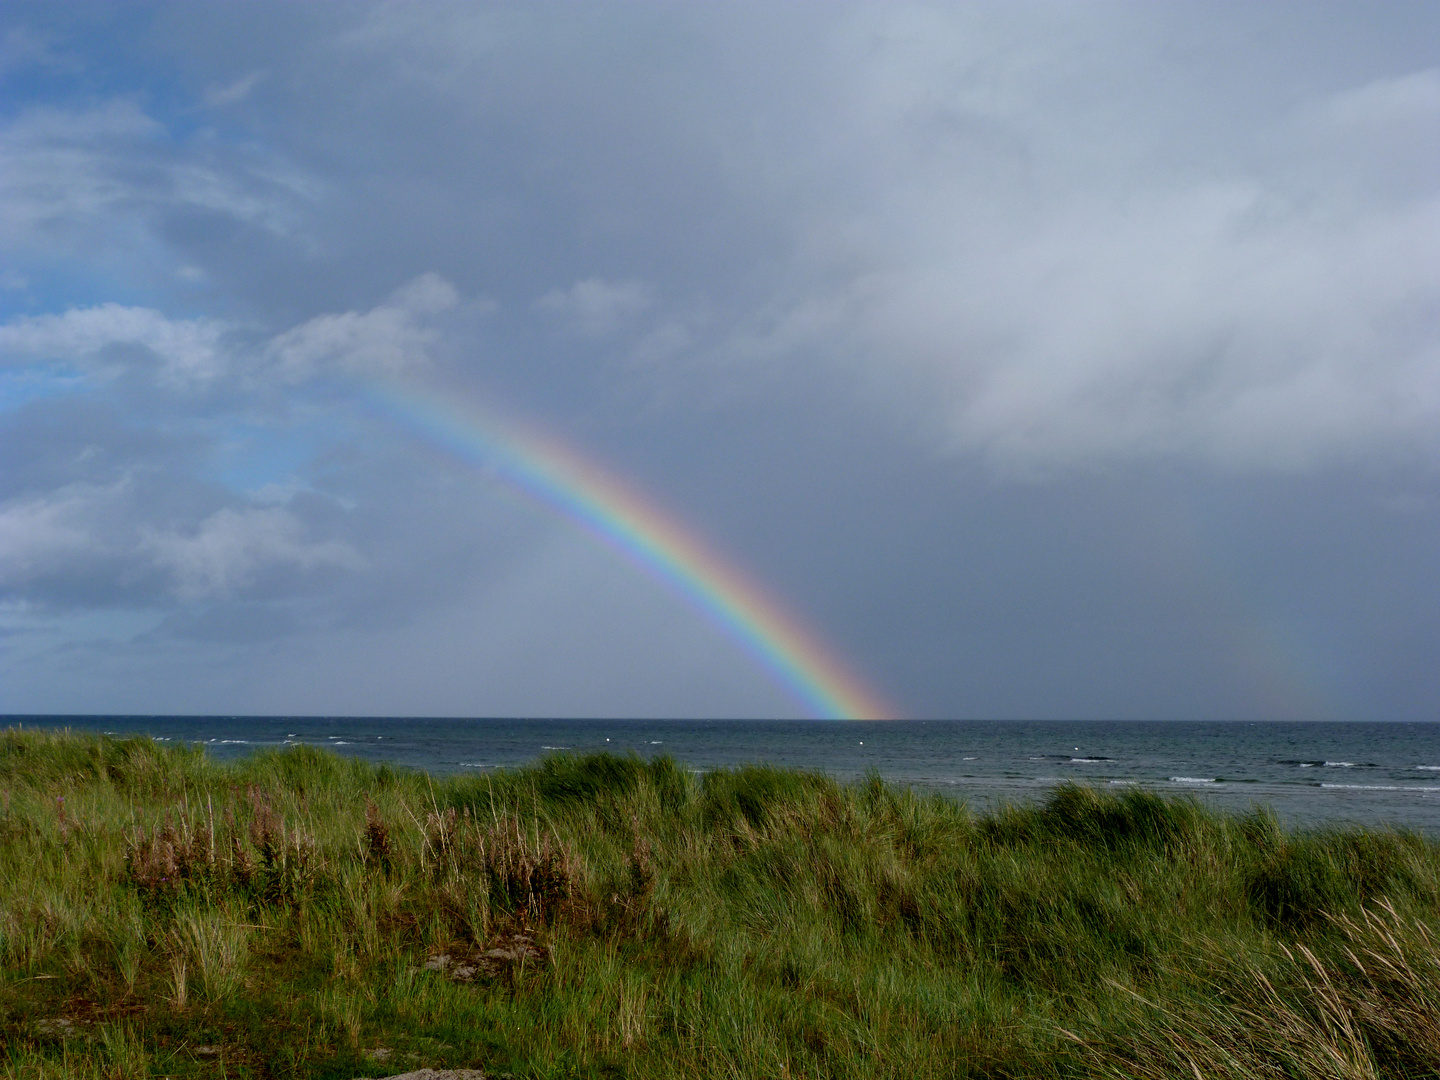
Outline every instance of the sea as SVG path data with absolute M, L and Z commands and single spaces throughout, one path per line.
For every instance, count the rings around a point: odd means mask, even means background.
M 40 727 L 147 737 L 166 744 L 198 744 L 218 760 L 232 760 L 261 749 L 310 744 L 362 759 L 441 774 L 476 774 L 533 763 L 548 754 L 607 752 L 647 759 L 666 754 L 696 772 L 761 763 L 820 772 L 845 782 L 876 772 L 886 781 L 946 795 L 984 812 L 999 805 L 1042 801 L 1057 784 L 1075 782 L 1110 790 L 1137 786 L 1165 794 L 1184 794 L 1216 807 L 1241 811 L 1267 804 L 1288 827 L 1343 825 L 1398 826 L 1440 838 L 1440 723 L 1093 721 L 930 721 L 586 720 L 199 716 L 4 716 L 0 727 Z

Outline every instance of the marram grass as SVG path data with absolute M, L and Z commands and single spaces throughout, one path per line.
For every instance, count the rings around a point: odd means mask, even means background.
M 1060 1077 L 1295 1078 L 1440 1077 L 1440 845 L 1411 833 L 1368 830 L 1283 831 L 1269 814 L 1221 815 L 1189 800 L 1061 786 L 1043 803 L 978 816 L 957 803 L 870 780 L 854 785 L 771 767 L 692 774 L 667 758 L 553 757 L 527 769 L 438 780 L 300 747 L 220 765 L 197 750 L 55 732 L 0 731 L 0 1075 L 15 1077 L 376 1077 L 424 1066 L 466 1066 L 513 1077 L 796 1078 Z

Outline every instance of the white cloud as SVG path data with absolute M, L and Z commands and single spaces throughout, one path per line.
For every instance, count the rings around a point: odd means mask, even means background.
M 28 67 L 38 67 L 63 71 L 68 74 L 75 74 L 83 67 L 76 58 L 63 54 L 55 49 L 50 38 L 23 26 L 11 26 L 0 40 L 0 77 Z
M 106 487 L 76 484 L 33 498 L 16 500 L 0 507 L 0 587 L 12 588 L 54 569 L 73 559 L 97 553 L 101 546 L 92 528 L 98 511 L 113 506 L 124 485 Z
M 72 230 L 82 222 L 96 223 L 100 215 L 129 203 L 135 197 L 135 183 L 116 167 L 123 155 L 118 148 L 140 146 L 158 137 L 164 129 L 131 102 L 117 100 L 86 111 L 76 112 L 50 108 L 35 108 L 20 115 L 0 131 L 0 236 L 14 243 Z
M 323 368 L 333 368 L 351 375 L 393 375 L 426 363 L 429 351 L 440 337 L 436 331 L 421 320 L 453 308 L 460 301 L 454 287 L 433 272 L 419 277 L 394 293 L 387 301 L 368 311 L 321 315 L 275 337 L 265 346 L 264 355 L 282 377 L 291 381 L 304 380 Z
M 227 596 L 252 583 L 263 569 L 279 566 L 308 570 L 329 567 L 355 571 L 364 568 L 365 562 L 352 546 L 340 541 L 306 541 L 304 525 L 296 515 L 283 507 L 252 507 L 241 509 L 224 508 L 205 519 L 194 533 L 146 531 L 140 544 L 158 566 L 171 573 L 176 593 L 181 599 L 194 600 L 212 596 Z
M 278 568 L 306 571 L 328 568 L 360 572 L 368 563 L 351 545 L 340 540 L 309 540 L 303 519 L 282 504 L 221 509 L 204 518 L 193 530 L 158 528 L 135 521 L 145 508 L 135 505 L 136 487 L 129 477 L 107 485 L 77 483 L 37 496 L 14 500 L 0 507 L 0 588 L 13 591 L 38 578 L 86 576 L 102 565 L 106 575 L 119 581 L 136 581 L 159 571 L 169 579 L 172 592 L 183 601 L 230 596 L 254 584 L 264 572 Z
M 1337 124 L 1362 125 L 1435 121 L 1440 115 L 1440 68 L 1430 68 L 1401 76 L 1376 80 L 1358 88 L 1337 94 L 1324 103 L 1323 113 Z
M 236 328 L 216 319 L 172 319 L 155 310 L 112 303 L 55 314 L 22 316 L 0 326 L 0 365 L 58 362 L 101 373 L 133 363 L 133 358 L 114 352 L 117 346 L 136 346 L 157 360 L 156 380 L 172 390 L 210 381 L 239 372 L 262 381 L 274 377 L 293 384 L 329 372 L 355 376 L 392 375 L 428 362 L 429 353 L 442 335 L 426 321 L 455 307 L 460 301 L 454 287 L 438 275 L 431 273 L 415 278 L 373 309 L 320 315 L 279 334 L 255 348 L 245 349 L 232 341 Z
M 60 362 L 88 368 L 104 368 L 116 362 L 105 354 L 111 346 L 128 345 L 144 348 L 159 361 L 158 379 L 163 385 L 180 386 L 210 380 L 223 374 L 226 366 L 223 341 L 228 329 L 224 323 L 211 319 L 173 320 L 152 309 L 108 303 L 96 307 L 71 310 L 59 315 L 22 316 L 0 327 L 0 363 L 33 362 Z
M 238 103 L 246 98 L 265 77 L 266 72 L 257 70 L 249 73 L 227 84 L 212 84 L 205 89 L 202 98 L 203 105 L 208 108 L 221 108 Z
M 1250 219 L 1263 208 L 1263 195 L 1238 189 L 1198 189 L 1112 211 L 1060 216 L 985 262 L 892 267 L 854 282 L 837 304 L 836 334 L 850 335 L 848 353 L 897 360 L 939 392 L 940 421 L 952 446 L 980 452 L 1001 469 L 1023 471 L 1131 457 L 1186 455 L 1229 466 L 1290 469 L 1338 456 L 1435 448 L 1440 412 L 1440 333 L 1425 313 L 1440 309 L 1440 280 L 1428 274 L 1427 236 L 1440 235 L 1440 200 L 1337 228 L 1292 219 L 1258 228 Z
M 1207 128 L 1215 101 L 1157 101 L 1149 111 L 1111 85 L 1092 95 L 1078 74 L 1115 82 L 1136 74 L 1119 67 L 1101 73 L 1052 41 L 1042 64 L 986 35 L 957 35 L 958 19 L 870 12 L 859 33 L 834 38 L 836 104 L 793 149 L 764 145 L 790 167 L 754 171 L 795 224 L 788 281 L 734 323 L 716 359 L 747 359 L 761 372 L 782 361 L 840 365 L 870 397 L 950 451 L 981 456 L 1002 473 L 1021 476 L 1154 457 L 1186 457 L 1228 469 L 1293 470 L 1345 457 L 1440 456 L 1440 174 L 1433 131 L 1440 81 L 1433 69 L 1313 97 L 1283 113 L 1258 112 L 1219 136 Z
M 653 304 L 653 290 L 644 283 L 631 280 L 609 282 L 599 278 L 589 278 L 575 282 L 570 288 L 553 290 L 536 301 L 535 306 L 538 310 L 558 316 L 568 321 L 583 334 L 597 336 L 613 333 Z
M 116 245 L 132 251 L 153 242 L 151 216 L 175 210 L 200 208 L 238 219 L 281 236 L 298 236 L 303 209 L 320 197 L 322 186 L 287 162 L 255 150 L 199 140 L 193 146 L 178 146 L 166 128 L 129 99 L 114 99 L 81 111 L 42 106 L 28 109 L 0 129 L 0 239 L 14 246 L 47 252 L 81 250 L 92 254 L 97 247 Z

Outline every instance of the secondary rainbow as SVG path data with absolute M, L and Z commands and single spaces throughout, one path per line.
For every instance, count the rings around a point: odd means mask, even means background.
M 666 585 L 722 629 L 779 682 L 810 714 L 829 719 L 887 719 L 897 714 L 807 629 L 759 588 L 672 517 L 665 514 L 627 484 L 550 435 L 412 386 L 390 385 L 367 387 L 366 404 L 417 438 L 440 447 L 468 463 L 492 471 L 513 486 L 585 529 Z

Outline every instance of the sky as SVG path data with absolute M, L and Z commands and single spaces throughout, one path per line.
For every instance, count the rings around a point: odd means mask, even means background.
M 892 715 L 913 718 L 1440 720 L 1440 7 L 1429 3 L 1067 3 L 7 4 L 0 11 L 0 712 L 797 718 L 818 713 L 756 646 L 644 557 L 514 478 L 496 431 L 522 431 L 606 476 L 707 550 Z M 487 444 L 458 449 L 394 404 L 424 401 Z

